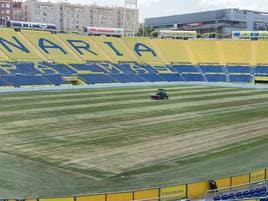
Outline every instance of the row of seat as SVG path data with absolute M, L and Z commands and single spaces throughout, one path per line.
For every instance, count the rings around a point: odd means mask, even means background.
M 41 75 L 43 76 L 37 75 L 12 75 L 0 76 L 0 86 L 11 86 L 18 87 L 30 85 L 32 86 L 43 85 L 54 85 L 58 86 L 67 84 L 71 84 L 71 83 L 65 80 L 59 75 L 53 74 L 55 75 Z
M 43 31 L 23 30 L 19 32 L 12 29 L 0 29 L 0 60 L 33 61 L 46 61 L 46 60 L 58 62 L 98 61 L 121 62 L 137 62 L 154 64 L 173 63 L 204 64 L 204 63 L 231 64 L 245 64 L 249 65 L 268 64 L 268 59 L 267 55 L 268 49 L 268 41 L 264 40 L 257 41 L 235 40 L 189 40 L 189 41 L 165 39 L 152 39 L 144 37 L 125 37 L 121 38 L 107 37 L 100 37 L 72 34 L 54 34 Z
M 95 63 L 73 64 L 65 65 L 67 64 L 47 63 L 43 62 L 36 65 L 32 62 L 20 62 L 15 64 L 11 63 L 4 64 L 0 64 L 0 74 L 59 74 L 66 75 L 79 74 L 79 72 L 83 72 L 88 71 L 88 73 L 108 73 L 117 74 L 123 73 L 127 74 L 146 73 L 153 73 L 155 74 L 160 73 L 163 71 L 176 73 L 178 72 L 184 74 L 191 73 L 216 74 L 226 74 L 224 73 L 233 74 L 268 74 L 268 66 L 258 66 L 254 68 L 247 66 L 221 66 L 203 65 L 199 66 L 189 65 L 170 65 L 154 66 L 146 64 L 147 65 L 143 65 L 136 63 L 120 63 L 116 64 L 108 63 Z
M 231 200 L 229 201 L 238 200 L 254 198 L 259 198 L 268 196 L 268 189 L 266 186 L 262 186 L 264 187 L 261 187 L 250 189 L 234 191 L 235 192 L 224 193 L 221 195 L 219 195 L 215 196 L 213 200 L 216 201 L 224 201 Z

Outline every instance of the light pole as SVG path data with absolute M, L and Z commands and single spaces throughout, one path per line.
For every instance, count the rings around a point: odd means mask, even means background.
M 134 37 L 137 26 L 136 19 L 138 17 L 137 15 L 138 11 L 137 13 L 138 5 L 138 0 L 125 0 L 125 5 L 123 17 L 123 28 L 125 33 L 126 26 L 125 26 L 126 24 L 125 19 L 126 21 L 126 16 L 127 8 L 133 8 L 134 5 L 135 9 L 135 13 L 134 16 L 135 20 L 133 30 L 132 36 L 133 35 Z

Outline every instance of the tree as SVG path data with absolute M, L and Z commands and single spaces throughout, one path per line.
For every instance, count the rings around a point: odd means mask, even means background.
M 147 27 L 140 27 L 137 33 L 136 32 L 136 36 L 140 36 L 149 37 L 153 34 L 151 33 L 155 31 L 153 28 Z

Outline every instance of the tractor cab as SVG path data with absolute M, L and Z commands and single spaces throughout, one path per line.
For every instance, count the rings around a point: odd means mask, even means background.
M 153 95 L 150 97 L 154 100 L 162 100 L 169 99 L 169 97 L 165 89 L 158 89 L 155 95 Z

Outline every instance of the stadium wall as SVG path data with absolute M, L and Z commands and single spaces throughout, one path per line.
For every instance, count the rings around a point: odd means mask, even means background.
M 209 189 L 209 181 L 203 181 L 186 184 L 181 184 L 172 186 L 157 188 L 140 190 L 127 192 L 111 193 L 92 195 L 75 195 L 71 197 L 45 198 L 35 197 L 37 198 L 11 199 L 1 199 L 7 201 L 69 201 L 134 201 L 169 201 L 181 199 L 187 198 L 192 199 L 204 198 L 206 194 Z M 239 175 L 223 178 L 216 179 L 217 185 L 219 189 L 227 188 L 232 187 L 254 183 L 260 182 L 268 179 L 268 168 L 264 169 L 258 170 L 247 174 Z

